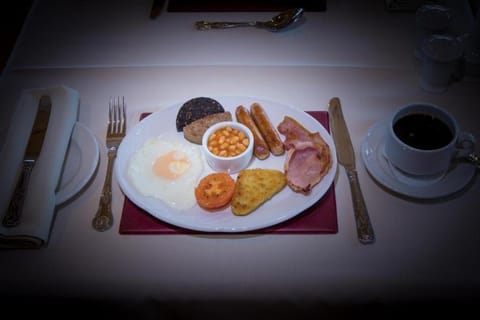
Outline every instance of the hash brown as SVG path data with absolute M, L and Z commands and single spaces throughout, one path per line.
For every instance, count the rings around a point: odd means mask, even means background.
M 239 172 L 235 186 L 235 191 L 231 203 L 232 212 L 236 215 L 243 216 L 252 212 L 279 192 L 285 187 L 287 182 L 284 173 L 281 171 L 273 169 L 258 169 L 245 169 Z

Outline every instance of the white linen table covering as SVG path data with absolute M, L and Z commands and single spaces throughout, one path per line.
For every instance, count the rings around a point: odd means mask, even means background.
M 192 22 L 205 16 L 200 13 L 163 13 L 154 21 L 149 20 L 150 1 L 125 2 L 74 1 L 53 7 L 53 1 L 39 1 L 32 12 L 9 66 L 0 83 L 1 130 L 11 117 L 8 109 L 24 89 L 62 84 L 79 91 L 80 99 L 78 121 L 88 125 L 101 143 L 105 141 L 108 102 L 110 96 L 126 96 L 128 128 L 137 123 L 140 113 L 156 111 L 197 96 L 250 96 L 276 101 L 306 110 L 327 110 L 328 100 L 336 95 L 340 98 L 355 150 L 360 181 L 377 239 L 373 245 L 361 245 L 357 239 L 349 186 L 343 168 L 339 168 L 335 183 L 339 232 L 332 235 L 140 235 L 119 235 L 118 229 L 124 197 L 114 177 L 112 205 L 115 223 L 111 230 L 102 233 L 92 230 L 91 220 L 96 211 L 106 171 L 106 151 L 102 147 L 98 172 L 89 187 L 72 201 L 58 208 L 48 247 L 39 251 L 0 251 L 0 295 L 112 299 L 134 304 L 146 301 L 177 302 L 186 308 L 190 302 L 248 301 L 281 303 L 280 309 L 309 310 L 319 304 L 354 304 L 447 301 L 459 303 L 472 301 L 480 292 L 480 235 L 479 231 L 480 184 L 476 176 L 463 192 L 437 201 L 416 201 L 391 193 L 368 174 L 361 160 L 360 147 L 370 126 L 384 119 L 402 105 L 418 101 L 433 103 L 445 108 L 456 117 L 462 129 L 480 137 L 479 81 L 472 77 L 453 83 L 445 94 L 428 94 L 418 86 L 418 63 L 413 56 L 413 13 L 390 13 L 383 10 L 383 1 L 374 1 L 364 7 L 356 1 L 329 1 L 326 13 L 308 13 L 304 24 L 285 33 L 274 34 L 254 29 L 223 30 L 199 32 L 192 29 Z M 250 18 L 249 14 L 218 13 L 207 15 L 211 19 Z M 254 18 L 266 17 L 265 13 L 253 13 Z M 223 310 L 222 315 L 233 313 L 239 310 Z M 300 318 L 311 313 L 296 314 Z
M 18 44 L 15 56 L 12 60 L 12 67 L 29 68 L 108 66 L 237 65 L 310 65 L 403 67 L 410 66 L 411 53 L 414 47 L 414 34 L 415 30 L 414 15 L 410 13 L 388 13 L 384 10 L 383 1 L 368 3 L 357 1 L 329 1 L 326 12 L 304 12 L 304 19 L 300 25 L 286 31 L 273 33 L 266 30 L 252 28 L 200 31 L 193 29 L 196 20 L 233 21 L 268 20 L 277 12 L 184 12 L 164 12 L 155 20 L 149 19 L 150 0 L 131 1 L 127 0 L 86 1 L 78 0 L 62 1 L 42 0 L 34 8 L 22 38 Z

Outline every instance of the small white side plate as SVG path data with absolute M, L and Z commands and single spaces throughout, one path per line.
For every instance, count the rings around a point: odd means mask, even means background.
M 56 196 L 56 206 L 60 205 L 70 199 L 79 192 L 89 182 L 97 167 L 99 160 L 99 147 L 96 139 L 90 129 L 80 122 L 76 122 L 74 126 L 70 143 L 67 152 Z

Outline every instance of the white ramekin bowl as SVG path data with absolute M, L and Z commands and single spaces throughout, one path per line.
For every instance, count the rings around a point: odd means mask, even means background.
M 247 167 L 252 159 L 254 142 L 253 133 L 244 125 L 234 121 L 226 121 L 217 123 L 207 129 L 202 138 L 202 149 L 208 164 L 215 172 L 225 172 L 231 174 L 235 173 Z M 230 127 L 242 131 L 249 138 L 249 143 L 245 151 L 236 156 L 230 157 L 223 157 L 213 154 L 207 147 L 208 137 L 217 130 L 224 127 Z

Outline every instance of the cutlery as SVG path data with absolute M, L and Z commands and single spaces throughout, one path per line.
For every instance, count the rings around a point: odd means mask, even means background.
M 6 227 L 12 227 L 17 226 L 20 222 L 24 200 L 26 195 L 31 174 L 37 160 L 40 155 L 48 125 L 51 109 L 51 100 L 50 96 L 44 95 L 40 98 L 37 111 L 30 136 L 26 148 L 22 165 L 22 171 L 18 182 L 15 189 L 6 214 L 3 219 L 2 224 Z
M 111 209 L 111 205 L 112 193 L 111 189 L 113 165 L 117 152 L 119 146 L 126 133 L 126 110 L 124 98 L 117 97 L 117 98 L 111 98 L 109 102 L 109 116 L 106 137 L 106 143 L 108 158 L 107 171 L 98 209 L 95 216 L 92 221 L 93 228 L 98 231 L 107 231 L 113 224 L 113 217 Z
M 224 28 L 245 27 L 254 27 L 267 29 L 271 31 L 277 31 L 281 30 L 295 22 L 299 20 L 302 16 L 304 11 L 303 8 L 294 8 L 282 12 L 274 16 L 271 20 L 265 21 L 234 22 L 219 22 L 197 21 L 195 24 L 196 29 L 200 30 L 204 30 Z
M 345 169 L 349 181 L 352 197 L 355 218 L 357 229 L 358 238 L 361 243 L 366 244 L 373 243 L 375 240 L 374 232 L 370 220 L 365 202 L 361 190 L 356 169 L 354 152 L 353 147 L 343 114 L 339 98 L 335 97 L 329 101 L 329 113 L 331 117 L 331 122 L 333 137 L 337 151 L 338 161 Z
M 480 157 L 477 155 L 473 153 L 472 153 L 468 155 L 467 159 L 478 169 L 480 169 Z

